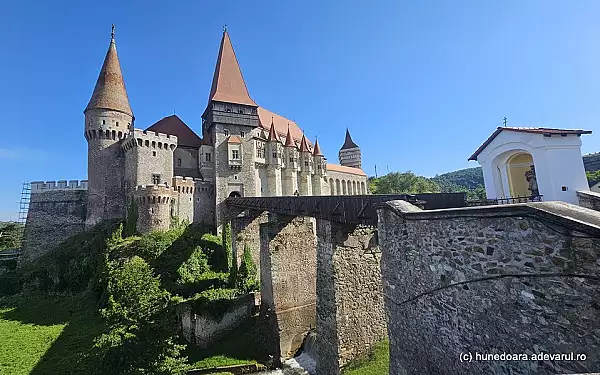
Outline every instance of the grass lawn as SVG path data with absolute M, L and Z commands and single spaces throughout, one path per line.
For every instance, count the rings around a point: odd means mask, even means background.
M 373 352 L 364 358 L 359 359 L 352 362 L 346 367 L 343 373 L 345 375 L 380 375 L 389 374 L 389 344 L 388 340 L 381 342 L 375 346 Z
M 67 374 L 76 374 L 89 373 L 94 365 L 90 354 L 93 344 L 93 340 L 103 329 L 102 318 L 98 315 L 95 298 L 88 294 L 81 294 L 73 296 L 56 298 L 44 296 L 15 296 L 0 298 L 0 359 L 0 373 L 16 375 Z

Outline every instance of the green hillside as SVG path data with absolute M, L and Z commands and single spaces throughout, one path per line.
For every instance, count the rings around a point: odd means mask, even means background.
M 442 192 L 455 192 L 469 190 L 474 190 L 484 185 L 482 169 L 481 167 L 477 167 L 473 168 L 463 169 L 438 175 L 430 179 L 440 186 Z

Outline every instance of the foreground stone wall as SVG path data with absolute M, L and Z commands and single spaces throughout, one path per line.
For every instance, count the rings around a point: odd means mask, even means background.
M 600 280 L 583 277 L 600 275 L 600 217 L 597 212 L 569 204 L 554 202 L 415 212 L 406 202 L 391 202 L 378 210 L 380 243 L 382 247 L 382 272 L 389 324 L 390 352 L 390 374 L 548 374 L 598 372 L 600 367 Z M 585 354 L 586 360 L 560 361 L 478 361 L 477 354 L 547 354 L 564 353 Z
M 216 319 L 209 315 L 197 313 L 187 304 L 183 304 L 180 308 L 180 316 L 183 336 L 188 342 L 196 345 L 201 348 L 207 348 L 228 333 L 240 325 L 254 313 L 255 307 L 255 294 L 250 294 L 236 300 L 220 319 Z
M 317 220 L 317 288 L 318 292 L 317 297 L 317 374 L 340 374 L 340 368 L 353 359 L 367 353 L 373 345 L 386 337 L 387 330 L 382 291 L 380 264 L 381 255 L 377 242 L 377 232 L 375 228 L 339 225 L 325 220 Z
M 64 190 L 49 190 L 39 193 L 32 193 L 31 195 L 28 214 L 24 234 L 23 253 L 19 261 L 29 261 L 46 253 L 68 238 L 85 230 L 87 190 L 80 189 Z
M 268 350 L 278 355 L 279 358 L 288 358 L 294 355 L 301 345 L 304 338 L 310 329 L 316 326 L 315 312 L 316 296 L 316 241 L 314 229 L 314 219 L 302 217 L 290 217 L 270 215 L 269 222 L 260 224 L 260 235 L 261 251 L 260 255 L 261 307 L 261 313 L 266 319 L 270 331 L 266 334 L 273 339 Z
M 600 211 L 600 194 L 595 192 L 589 191 L 578 191 L 577 194 L 580 206 L 598 211 Z

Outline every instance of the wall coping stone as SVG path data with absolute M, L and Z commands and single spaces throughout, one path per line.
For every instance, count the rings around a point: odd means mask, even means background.
M 390 210 L 407 220 L 427 220 L 461 218 L 488 218 L 507 216 L 519 216 L 530 217 L 561 225 L 569 229 L 595 236 L 600 236 L 600 212 L 564 202 L 555 201 L 483 206 L 432 210 L 416 211 L 404 204 L 400 204 L 394 201 L 381 203 L 376 205 L 377 210 Z
M 600 193 L 595 192 L 591 191 L 577 191 L 577 195 L 580 196 L 580 195 L 584 196 L 588 196 L 589 198 L 596 199 L 600 199 Z

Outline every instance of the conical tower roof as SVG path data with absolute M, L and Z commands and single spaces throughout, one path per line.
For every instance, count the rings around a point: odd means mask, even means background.
M 296 145 L 291 134 L 289 123 L 288 125 L 287 134 L 286 136 L 285 147 L 296 147 Z
M 250 97 L 237 60 L 228 32 L 224 30 L 221 42 L 213 78 L 212 85 L 209 97 L 209 101 L 216 101 L 254 106 L 258 106 Z
M 318 139 L 316 139 L 315 142 L 313 152 L 313 156 L 323 156 L 323 154 L 322 154 L 318 143 Z
M 271 125 L 268 138 L 267 140 L 270 141 L 276 141 L 281 143 L 281 141 L 275 129 L 275 127 L 273 122 L 272 120 Z
M 310 148 L 308 146 L 307 141 L 305 135 L 303 135 L 301 140 L 300 147 L 300 152 L 310 152 Z
M 342 147 L 341 146 L 342 151 L 344 149 L 358 148 L 359 146 L 355 144 L 351 137 L 348 128 L 346 131 L 345 141 Z
M 118 57 L 114 35 L 114 25 L 113 25 L 109 47 L 107 52 L 98 78 L 91 98 L 87 106 L 84 111 L 84 113 L 92 109 L 106 109 L 118 111 L 129 115 L 133 117 L 133 113 L 130 106 Z

